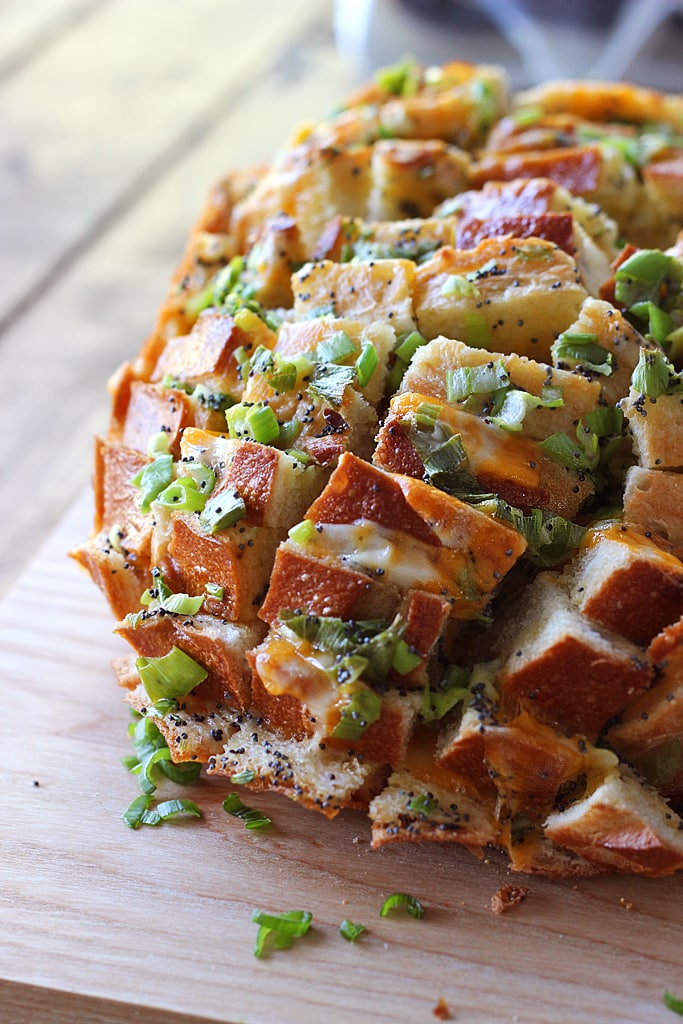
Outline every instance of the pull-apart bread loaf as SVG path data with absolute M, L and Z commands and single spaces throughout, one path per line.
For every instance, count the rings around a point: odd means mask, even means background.
M 114 667 L 132 709 L 154 715 L 175 762 L 199 761 L 209 773 L 281 793 L 331 817 L 346 807 L 369 812 L 373 843 L 431 840 L 506 851 L 513 869 L 560 877 L 616 870 L 659 876 L 683 866 L 683 597 L 683 99 L 627 85 L 556 83 L 513 97 L 501 69 L 457 63 L 427 68 L 408 62 L 381 72 L 328 120 L 301 128 L 270 166 L 229 174 L 212 189 L 149 339 L 111 381 L 111 428 L 95 445 L 94 533 L 73 555 L 101 588 L 133 653 Z

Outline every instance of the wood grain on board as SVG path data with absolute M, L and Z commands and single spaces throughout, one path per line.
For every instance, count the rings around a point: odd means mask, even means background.
M 0 725 L 3 756 L 0 899 L 3 939 L 0 949 L 0 1002 L 2 1023 L 154 1024 L 169 1012 L 169 1024 L 195 1024 L 195 1020 L 253 1024 L 331 1021 L 358 1024 L 430 1021 L 440 998 L 460 1024 L 666 1024 L 673 1016 L 662 1004 L 664 989 L 683 989 L 680 964 L 683 923 L 681 878 L 652 881 L 619 875 L 567 883 L 515 876 L 530 887 L 527 899 L 507 915 L 493 916 L 489 899 L 510 877 L 495 853 L 482 862 L 456 846 L 395 846 L 372 852 L 365 815 L 346 812 L 331 822 L 276 795 L 241 795 L 273 818 L 269 832 L 251 833 L 221 810 L 226 783 L 206 780 L 182 792 L 203 807 L 203 820 L 130 831 L 119 817 L 138 789 L 119 761 L 129 750 L 125 712 L 108 663 L 121 650 L 100 595 L 63 554 L 86 530 L 90 503 L 86 497 L 71 512 L 1 607 L 0 624 L 5 714 Z M 256 960 L 251 912 L 256 905 L 269 910 L 308 909 L 313 913 L 313 929 L 290 949 Z M 422 921 L 399 913 L 379 918 L 382 901 L 393 891 L 412 892 L 427 908 Z M 342 940 L 337 929 L 345 916 L 369 929 L 354 945 Z M 179 793 L 170 783 L 163 796 Z
M 118 52 L 102 70 L 95 69 L 97 48 L 109 33 L 117 40 L 143 10 L 140 32 L 159 8 L 153 0 L 109 0 L 24 67 L 0 84 L 0 118 L 4 105 L 16 130 L 0 139 L 0 200 L 4 221 L 0 242 L 0 318 L 9 317 L 0 333 L 0 378 L 5 398 L 0 405 L 0 436 L 11 439 L 0 455 L 0 494 L 5 512 L 0 530 L 0 595 L 30 558 L 38 537 L 46 536 L 90 475 L 93 433 L 103 430 L 108 417 L 107 378 L 122 360 L 134 356 L 152 325 L 168 281 L 211 184 L 230 167 L 246 167 L 269 158 L 302 119 L 321 117 L 351 85 L 333 50 L 326 6 L 256 0 L 246 9 L 234 0 L 204 0 L 200 3 L 164 5 L 160 45 L 150 46 L 143 59 L 148 69 L 134 72 L 137 58 Z M 97 93 L 75 109 L 60 83 L 65 75 L 75 80 L 70 88 Z M 171 99 L 148 99 L 147 79 L 159 91 L 168 77 L 176 78 Z M 69 73 L 70 43 L 76 32 L 86 59 Z M 42 139 L 39 122 L 44 113 L 53 127 L 50 142 Z M 133 74 L 133 82 L 122 99 L 116 82 Z M 24 250 L 26 279 L 18 279 Z M 35 176 L 44 159 L 44 177 Z

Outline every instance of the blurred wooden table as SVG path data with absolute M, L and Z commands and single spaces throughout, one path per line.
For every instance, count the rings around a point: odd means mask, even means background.
M 5 593 L 75 497 L 87 490 L 93 434 L 107 423 L 106 379 L 121 361 L 135 353 L 150 327 L 190 226 L 211 183 L 230 167 L 243 167 L 271 156 L 299 121 L 324 115 L 350 87 L 350 75 L 336 57 L 331 30 L 332 2 L 303 0 L 192 0 L 3 0 L 0 4 L 0 228 L 0 436 L 4 437 L 0 459 L 0 596 Z

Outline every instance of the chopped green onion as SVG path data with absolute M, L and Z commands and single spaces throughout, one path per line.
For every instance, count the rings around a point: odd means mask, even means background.
M 339 739 L 354 741 L 361 739 L 369 726 L 379 719 L 381 712 L 381 697 L 373 691 L 365 688 L 359 689 L 352 683 L 354 690 L 348 695 L 348 701 L 342 708 L 340 714 L 340 720 L 332 732 L 332 736 Z M 344 692 L 344 686 L 340 686 L 340 692 Z
M 430 795 L 423 794 L 410 798 L 406 808 L 412 812 L 428 816 L 439 807 L 439 802 Z
M 369 341 L 364 341 L 362 345 L 361 353 L 355 361 L 355 365 L 358 383 L 361 388 L 366 387 L 370 380 L 379 362 L 377 351 L 373 343 Z
M 174 646 L 167 654 L 156 658 L 137 657 L 136 667 L 146 693 L 153 702 L 163 698 L 173 698 L 185 696 L 208 676 L 208 671 L 182 650 Z
M 164 431 L 160 431 L 150 435 L 147 445 L 147 453 L 150 457 L 154 458 L 159 455 L 169 455 L 169 440 L 168 433 Z
M 616 406 L 600 406 L 585 416 L 586 425 L 599 437 L 606 437 L 614 435 L 619 436 L 622 434 L 624 418 L 624 414 L 620 408 Z
M 413 651 L 402 638 L 398 640 L 392 661 L 392 667 L 399 675 L 405 675 L 411 672 L 421 663 L 422 659 L 420 655 Z
M 197 781 L 201 774 L 201 763 L 196 761 L 174 762 L 171 760 L 162 760 L 159 765 L 163 774 L 172 781 L 178 784 L 186 785 Z
M 244 821 L 246 828 L 251 830 L 258 829 L 271 825 L 271 819 L 265 816 L 259 811 L 253 808 L 246 806 L 241 800 L 237 793 L 230 793 L 223 803 L 223 807 L 226 812 Z
M 206 504 L 207 494 L 200 491 L 192 477 L 178 477 L 156 496 L 153 503 L 178 511 L 189 511 L 194 512 L 202 510 Z
M 555 433 L 539 443 L 539 447 L 552 459 L 570 469 L 589 472 L 596 469 L 599 463 L 600 455 L 597 435 L 579 421 L 576 431 L 576 441 L 564 433 Z
M 300 434 L 302 429 L 302 423 L 295 415 L 292 419 L 280 425 L 277 440 L 277 444 L 285 449 L 290 447 Z
M 543 116 L 543 111 L 541 107 L 537 106 L 526 106 L 514 111 L 511 116 L 515 123 L 520 126 L 525 126 L 533 124 L 539 121 Z
M 136 829 L 141 825 L 157 826 L 163 822 L 180 815 L 190 815 L 197 818 L 203 816 L 200 808 L 192 801 L 181 799 L 173 799 L 161 802 L 154 807 L 151 795 L 142 794 L 133 800 L 122 816 L 123 821 L 129 828 Z
M 316 365 L 312 378 L 308 385 L 308 391 L 336 406 L 341 405 L 346 387 L 354 383 L 357 378 L 355 366 L 346 366 L 330 363 Z
M 445 442 L 428 454 L 424 460 L 424 467 L 432 483 L 441 489 L 445 489 L 442 483 L 454 474 L 458 474 L 467 463 L 468 459 L 460 434 L 454 434 Z
M 494 509 L 494 517 L 508 523 L 524 537 L 528 546 L 525 554 L 534 564 L 547 567 L 565 560 L 571 552 L 579 547 L 585 534 L 585 528 L 553 514 L 546 510 L 534 509 L 528 514 L 496 498 Z
M 151 504 L 164 489 L 171 483 L 173 474 L 173 458 L 171 454 L 161 454 L 156 456 L 153 462 L 147 464 L 138 471 L 130 482 L 141 490 L 141 511 L 146 512 L 150 511 Z
M 446 375 L 447 401 L 451 403 L 461 401 L 475 394 L 488 394 L 510 386 L 510 379 L 502 360 L 475 366 L 463 366 L 452 370 L 448 370 Z
M 424 402 L 419 404 L 415 412 L 415 423 L 419 429 L 433 431 L 436 426 L 437 422 L 442 411 L 442 406 Z
M 183 475 L 179 478 L 187 477 L 193 480 L 199 491 L 208 497 L 214 489 L 216 478 L 213 469 L 202 462 L 198 460 L 191 460 L 186 462 L 182 462 L 179 467 L 179 472 Z
M 458 666 L 451 666 L 445 679 L 435 688 L 431 688 L 428 682 L 425 686 L 421 710 L 422 717 L 425 722 L 429 722 L 441 719 L 458 704 L 470 698 L 471 693 L 467 685 L 470 679 L 470 672 L 465 668 Z
M 497 413 L 486 417 L 487 420 L 497 426 L 510 432 L 521 432 L 527 412 L 540 408 L 544 409 L 561 407 L 564 403 L 559 389 L 553 388 L 548 390 L 553 392 L 550 397 L 537 397 L 527 392 L 515 388 L 511 388 L 505 392 L 502 404 Z
M 163 718 L 170 713 L 178 710 L 178 701 L 174 698 L 163 698 L 150 704 L 146 709 L 146 718 Z
M 556 364 L 567 363 L 577 365 L 588 371 L 608 376 L 613 373 L 615 368 L 613 354 L 598 344 L 598 336 L 594 334 L 571 331 L 567 331 L 559 335 L 551 347 L 551 354 Z
M 219 531 L 233 526 L 246 516 L 246 505 L 238 491 L 223 490 L 213 495 L 207 502 L 199 518 L 199 522 L 202 528 L 213 535 Z
M 358 351 L 358 347 L 352 340 L 347 333 L 343 331 L 339 331 L 318 343 L 315 352 L 315 358 L 318 363 L 330 363 L 337 364 L 341 363 L 351 355 L 355 355 Z
M 615 299 L 628 308 L 639 302 L 652 301 L 658 304 L 661 297 L 661 289 L 671 265 L 672 257 L 657 250 L 639 250 L 622 263 L 615 272 Z
M 269 444 L 279 436 L 280 430 L 276 415 L 271 407 L 257 402 L 247 414 L 247 422 L 251 435 L 256 442 L 263 444 Z
M 404 908 L 413 917 L 420 920 L 424 915 L 424 910 L 423 906 L 419 900 L 413 896 L 405 893 L 394 893 L 385 900 L 380 910 L 380 917 L 386 917 L 394 908 Z
M 254 948 L 254 955 L 259 958 L 264 955 L 270 942 L 277 949 L 289 948 L 294 938 L 303 936 L 308 932 L 313 915 L 307 911 L 289 911 L 278 914 L 273 914 L 255 908 L 252 914 L 252 921 L 259 925 Z
M 375 83 L 386 93 L 399 96 L 413 96 L 418 89 L 421 77 L 420 66 L 411 58 L 387 67 L 382 68 L 375 72 Z
M 184 615 L 195 615 L 200 609 L 204 600 L 204 595 L 192 597 L 185 593 L 173 593 L 164 581 L 159 569 L 155 568 L 151 571 L 154 579 L 154 588 L 144 593 L 140 603 L 147 604 L 151 603 L 147 596 L 156 601 L 159 607 L 169 613 Z
M 288 532 L 288 538 L 297 544 L 304 545 L 314 539 L 316 535 L 316 530 L 312 521 L 306 519 L 294 525 Z
M 235 784 L 248 784 L 254 781 L 255 777 L 255 772 L 250 769 L 249 770 L 245 770 L 236 774 L 231 777 L 231 781 Z
M 629 313 L 645 323 L 647 327 L 646 334 L 659 344 L 664 345 L 673 329 L 674 324 L 671 316 L 652 301 L 637 302 L 629 308 Z
M 673 368 L 664 354 L 658 351 L 641 348 L 638 363 L 633 371 L 631 379 L 631 386 L 633 390 L 650 398 L 655 399 L 667 392 L 675 375 Z
M 216 583 L 209 582 L 205 584 L 205 591 L 208 596 L 220 601 L 224 599 L 224 587 Z
M 413 331 L 399 338 L 399 343 L 395 350 L 396 357 L 406 364 L 408 364 L 417 350 L 426 344 L 426 339 L 417 331 Z
M 446 297 L 454 296 L 463 297 L 478 297 L 480 293 L 476 285 L 465 276 L 454 274 L 448 274 L 440 289 L 441 296 Z
M 367 930 L 365 925 L 358 923 L 354 923 L 348 919 L 344 919 L 339 926 L 339 934 L 345 939 L 350 942 L 354 942 Z
M 679 1015 L 683 1016 L 683 999 L 675 996 L 669 990 L 665 990 L 663 998 L 664 1005 L 673 1012 Z
M 279 393 L 285 393 L 293 390 L 296 385 L 298 376 L 297 367 L 294 362 L 284 362 L 277 355 L 275 368 L 268 379 L 268 383 L 273 390 Z

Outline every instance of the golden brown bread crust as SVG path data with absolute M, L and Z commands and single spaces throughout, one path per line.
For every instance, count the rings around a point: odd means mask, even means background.
M 490 844 L 506 851 L 513 869 L 565 878 L 618 869 L 657 876 L 683 867 L 680 822 L 659 794 L 683 803 L 680 639 L 683 536 L 678 497 L 680 395 L 664 394 L 652 404 L 629 386 L 645 340 L 618 306 L 611 269 L 619 230 L 638 244 L 672 245 L 683 224 L 681 150 L 665 134 L 683 110 L 683 101 L 630 87 L 559 85 L 536 93 L 537 113 L 512 116 L 504 76 L 495 69 L 455 63 L 440 69 L 407 69 L 356 94 L 342 113 L 301 131 L 269 168 L 225 177 L 213 191 L 195 227 L 154 330 L 137 357 L 111 378 L 111 428 L 96 450 L 94 535 L 73 554 L 103 590 L 119 620 L 118 631 L 142 657 L 155 659 L 177 647 L 207 670 L 207 678 L 157 722 L 176 760 L 198 760 L 218 777 L 253 771 L 252 788 L 278 791 L 331 817 L 344 807 L 370 807 L 373 841 L 455 841 L 477 852 Z M 198 476 L 216 501 L 235 498 L 240 519 L 215 531 L 200 515 L 202 493 L 175 509 L 156 502 L 143 514 L 135 473 L 153 466 L 149 437 L 165 434 L 181 492 Z M 602 503 L 620 499 L 628 467 L 624 535 L 594 530 L 577 554 L 581 534 Z M 557 364 L 554 342 L 561 333 L 591 339 L 611 356 L 597 369 L 573 356 Z M 130 706 L 146 715 L 152 702 L 130 657 L 115 667 Z M 604 457 L 620 441 L 618 420 L 598 439 L 597 415 L 621 399 L 631 435 L 608 465 Z M 162 603 L 165 589 L 202 601 L 195 614 L 169 611 Z M 495 362 L 504 367 L 491 394 L 477 389 Z M 448 402 L 452 372 L 468 382 L 464 397 Z M 255 411 L 268 423 L 268 444 L 251 424 Z M 519 417 L 496 417 L 511 393 Z M 655 784 L 657 792 L 617 760 L 617 754 Z M 624 154 L 639 145 L 640 173 Z M 638 142 L 647 122 L 652 156 Z M 295 629 L 286 612 L 304 615 Z

